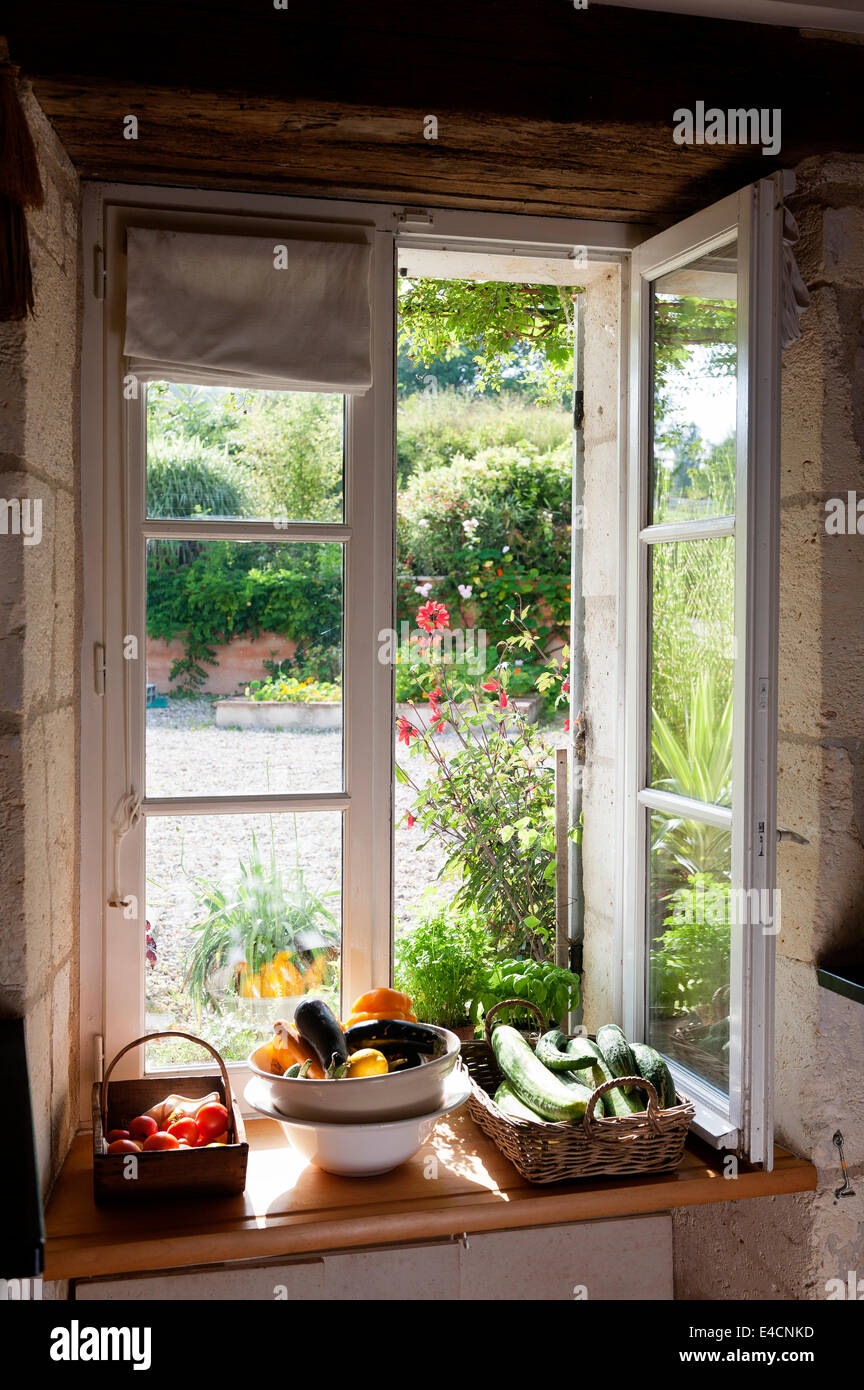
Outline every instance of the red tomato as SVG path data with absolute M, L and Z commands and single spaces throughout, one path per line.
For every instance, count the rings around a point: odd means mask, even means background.
M 151 1151 L 173 1149 L 179 1148 L 179 1144 L 177 1138 L 173 1135 L 163 1131 L 158 1131 L 151 1134 L 145 1139 L 143 1147 L 144 1151 Z
M 199 1136 L 199 1131 L 196 1121 L 187 1115 L 167 1125 L 167 1132 L 175 1137 L 178 1141 L 193 1145 L 197 1143 Z
M 218 1139 L 227 1130 L 228 1114 L 226 1107 L 218 1103 L 211 1102 L 201 1107 L 195 1117 L 201 1138 L 206 1142 Z
M 145 1141 L 157 1132 L 159 1128 L 155 1120 L 150 1115 L 139 1115 L 132 1120 L 129 1126 L 129 1134 L 131 1138 L 138 1139 Z
M 130 1139 L 126 1138 L 116 1140 L 108 1145 L 108 1154 L 122 1154 L 131 1153 L 136 1154 L 140 1151 L 137 1143 Z
M 119 1140 L 131 1138 L 130 1131 L 126 1129 L 114 1129 L 108 1132 L 107 1140 L 109 1144 Z

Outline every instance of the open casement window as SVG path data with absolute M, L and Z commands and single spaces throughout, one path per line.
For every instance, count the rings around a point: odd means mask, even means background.
M 204 1035 L 237 1065 L 306 989 L 325 990 L 335 1009 L 391 974 L 390 807 L 392 777 L 392 669 L 378 660 L 379 632 L 392 627 L 393 401 L 393 234 L 382 213 L 355 208 L 293 216 L 284 199 L 278 216 L 174 211 L 110 204 L 104 208 L 105 304 L 98 355 L 91 351 L 92 395 L 104 402 L 104 486 L 102 490 L 104 696 L 97 701 L 103 729 L 101 760 L 104 1043 L 106 1061 L 133 1038 L 163 1027 Z M 239 628 L 246 643 L 265 631 L 253 655 L 265 680 L 266 640 L 292 631 L 295 650 L 315 652 L 341 715 L 341 739 L 316 752 L 315 733 L 293 738 L 246 731 L 220 740 L 229 757 L 193 758 L 180 728 L 160 731 L 152 697 L 165 691 L 172 659 L 185 656 L 213 674 L 205 648 L 225 660 L 226 643 L 170 641 L 163 665 L 148 675 L 148 631 L 169 635 L 180 570 L 198 584 L 202 618 L 254 572 L 253 599 L 272 592 L 271 608 Z M 258 287 L 263 331 L 280 334 L 280 315 L 268 315 L 266 286 L 292 258 L 292 242 L 310 249 L 315 264 L 296 285 L 318 275 L 326 309 L 328 279 L 347 245 L 348 273 L 363 277 L 328 298 L 334 315 L 352 298 L 354 346 L 306 318 L 261 375 L 254 312 L 239 330 L 220 295 L 225 273 L 246 274 L 248 258 L 264 258 L 250 280 Z M 171 1039 L 132 1051 L 117 1070 L 128 1076 L 157 1069 L 169 1076 L 208 1061 L 202 1050 Z M 152 246 L 132 264 L 138 227 L 148 236 L 190 236 L 178 262 L 183 294 L 174 295 L 166 277 L 148 297 L 147 265 L 159 281 Z M 231 447 L 208 448 L 206 432 L 190 447 L 188 423 L 208 400 L 232 418 Z M 213 300 L 195 308 L 197 246 L 214 249 Z M 148 350 L 129 354 L 130 330 L 137 305 Z M 153 985 L 166 952 L 171 954 L 172 989 Z M 180 443 L 171 428 L 178 411 L 187 421 Z M 251 658 L 234 673 L 240 694 Z M 193 342 L 194 361 L 183 361 L 181 343 Z M 233 347 L 224 350 L 217 331 L 221 322 Z M 297 343 L 309 342 L 309 372 Z M 292 655 L 284 640 L 272 656 Z M 240 258 L 226 273 L 223 256 Z
M 632 258 L 627 621 L 625 859 L 623 903 L 625 1030 L 667 1056 L 679 1086 L 696 1104 L 696 1128 L 709 1141 L 770 1167 L 772 1155 L 773 962 L 780 917 L 775 895 L 776 659 L 778 584 L 778 448 L 783 176 L 774 176 L 740 192 L 639 245 Z

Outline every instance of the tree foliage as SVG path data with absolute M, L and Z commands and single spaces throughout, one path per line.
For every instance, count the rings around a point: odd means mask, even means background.
M 572 353 L 573 300 L 581 288 L 483 281 L 419 279 L 401 281 L 399 305 L 400 343 L 407 347 L 411 356 L 428 367 L 439 360 L 448 361 L 470 350 L 477 366 L 477 385 L 482 389 L 500 390 L 509 377 L 534 378 L 541 386 L 544 400 L 560 405 L 562 394 L 572 386 Z

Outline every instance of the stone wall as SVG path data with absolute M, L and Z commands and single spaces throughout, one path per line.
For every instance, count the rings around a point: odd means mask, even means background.
M 20 324 L 0 324 L 0 498 L 31 499 L 31 523 L 36 521 L 41 502 L 41 539 L 30 545 L 23 534 L 0 534 L 0 994 L 0 1006 L 7 1016 L 25 1017 L 39 1166 L 44 1190 L 50 1187 L 68 1148 L 78 1115 L 78 647 L 80 632 L 78 415 L 79 411 L 79 180 L 44 116 L 26 89 L 22 98 L 37 145 L 46 204 L 28 219 L 35 294 L 35 316 Z
M 837 157 L 806 162 L 798 171 L 799 187 L 790 204 L 802 230 L 797 259 L 813 300 L 802 321 L 803 335 L 784 355 L 781 508 L 781 590 L 778 821 L 807 838 L 808 845 L 783 844 L 777 849 L 782 925 L 777 944 L 775 1110 L 777 1140 L 816 1163 L 820 1189 L 811 1195 L 712 1207 L 675 1214 L 676 1297 L 826 1298 L 826 1280 L 864 1274 L 864 1008 L 818 986 L 815 966 L 864 935 L 864 706 L 860 676 L 864 663 L 864 535 L 827 535 L 825 502 L 853 491 L 864 497 L 864 160 Z M 840 1176 L 831 1136 L 841 1129 L 857 1198 L 834 1202 Z

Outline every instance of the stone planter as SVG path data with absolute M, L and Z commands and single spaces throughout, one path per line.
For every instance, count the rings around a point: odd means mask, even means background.
M 311 730 L 333 730 L 342 728 L 342 703 L 337 701 L 258 701 L 241 697 L 234 697 L 213 702 L 216 727 L 265 728 L 295 728 Z

